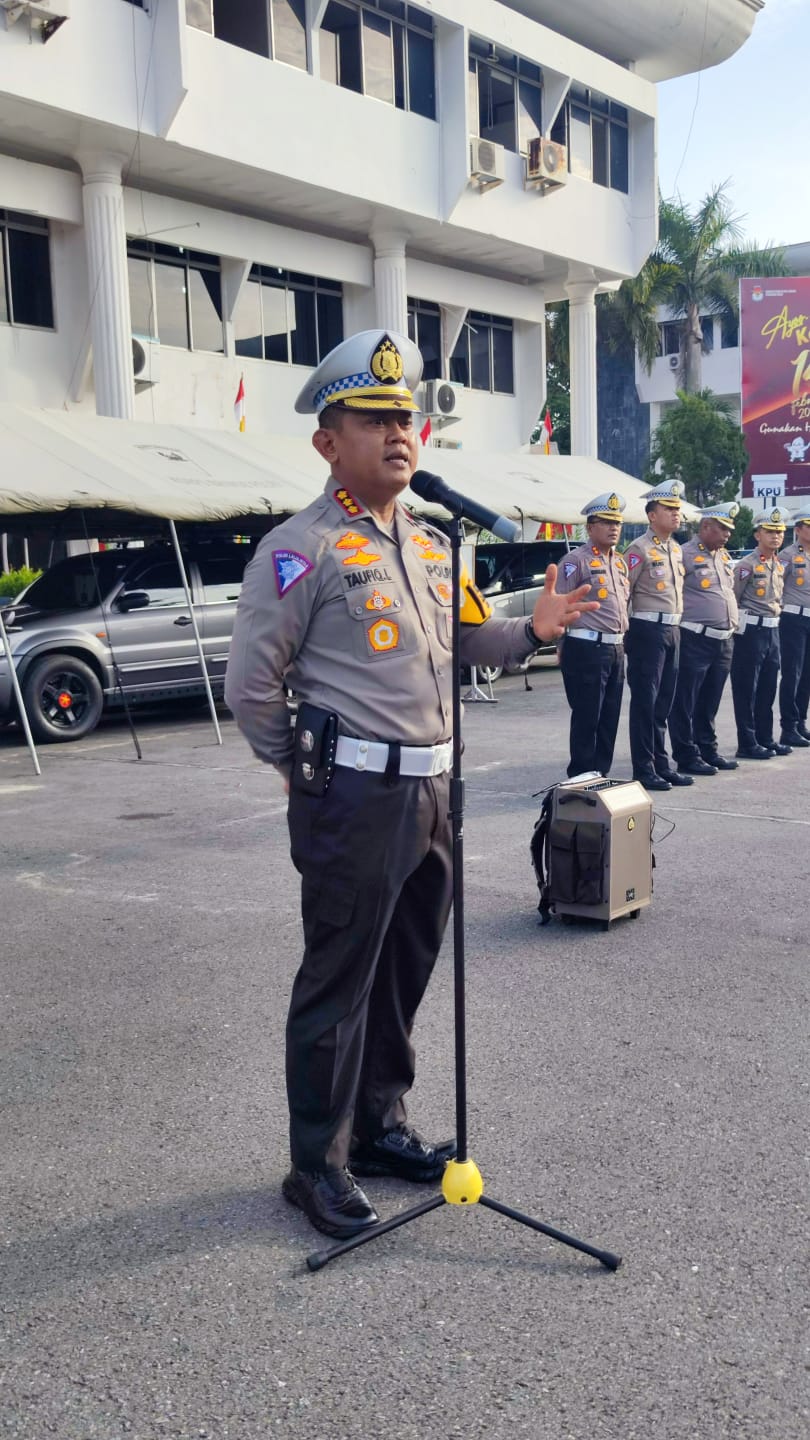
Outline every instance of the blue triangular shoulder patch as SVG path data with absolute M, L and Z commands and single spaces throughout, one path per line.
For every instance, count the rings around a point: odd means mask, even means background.
M 278 550 L 273 552 L 273 560 L 279 597 L 283 597 L 296 583 L 313 569 L 312 562 L 306 557 L 296 552 L 288 550 Z

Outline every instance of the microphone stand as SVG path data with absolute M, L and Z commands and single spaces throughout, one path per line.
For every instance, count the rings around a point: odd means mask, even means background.
M 483 1193 L 483 1180 L 476 1164 L 468 1155 L 466 1069 L 466 1038 L 463 849 L 464 787 L 461 757 L 460 608 L 461 547 L 463 534 L 460 508 L 454 509 L 448 530 L 452 563 L 452 700 L 453 738 L 449 812 L 452 824 L 455 1051 L 455 1086 L 457 1145 L 457 1158 L 446 1165 L 439 1193 L 349 1239 L 308 1255 L 306 1263 L 310 1271 L 317 1271 L 332 1260 L 412 1221 L 445 1204 L 466 1206 L 477 1203 L 596 1259 L 609 1270 L 615 1271 L 621 1263 L 621 1256 L 595 1247 L 507 1206 Z

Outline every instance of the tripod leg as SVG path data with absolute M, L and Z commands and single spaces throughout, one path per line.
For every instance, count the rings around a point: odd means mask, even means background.
M 306 1263 L 310 1271 L 316 1271 L 332 1260 L 352 1250 L 410 1222 L 446 1203 L 442 1193 L 433 1196 L 428 1200 L 345 1241 L 327 1249 L 312 1253 L 307 1258 Z
M 595 1258 L 611 1271 L 615 1271 L 621 1264 L 621 1257 L 607 1251 L 601 1250 L 536 1220 L 483 1194 L 478 1203 L 530 1228 L 547 1235 L 568 1246 Z

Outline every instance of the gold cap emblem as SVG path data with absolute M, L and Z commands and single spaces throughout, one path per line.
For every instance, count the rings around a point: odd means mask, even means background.
M 614 511 L 620 510 L 620 502 L 618 496 L 613 492 L 609 497 L 607 504 L 609 510 Z
M 386 335 L 372 355 L 370 366 L 371 372 L 380 383 L 400 382 L 403 375 L 403 362 L 402 357 L 390 337 Z

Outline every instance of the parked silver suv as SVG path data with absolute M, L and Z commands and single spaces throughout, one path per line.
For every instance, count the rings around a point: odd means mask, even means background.
M 543 587 L 547 566 L 551 563 L 559 564 L 567 549 L 565 542 L 552 540 L 514 543 L 487 543 L 477 545 L 475 551 L 475 579 L 478 587 L 486 597 L 495 615 L 502 617 L 530 617 L 537 598 Z M 479 667 L 479 675 L 484 679 L 496 680 L 502 673 L 501 667 Z M 553 653 L 555 646 L 543 647 L 549 653 Z
M 104 710 L 123 705 L 123 695 L 130 704 L 205 695 L 190 613 L 175 554 L 170 546 L 158 545 L 70 557 L 49 569 L 2 612 L 33 734 L 40 741 L 72 741 L 94 730 Z M 221 697 L 235 610 L 245 565 L 253 553 L 253 545 L 214 540 L 189 547 L 184 557 L 213 692 Z M 16 708 L 7 658 L 0 647 L 0 724 L 15 719 Z

